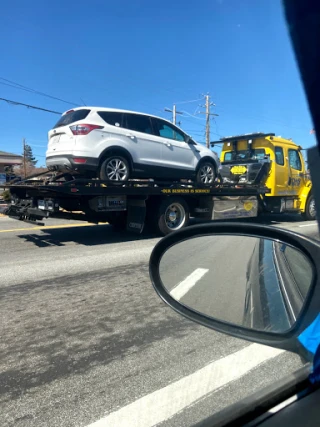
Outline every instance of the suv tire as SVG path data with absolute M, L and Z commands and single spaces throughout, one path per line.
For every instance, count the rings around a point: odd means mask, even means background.
M 117 182 L 126 181 L 130 178 L 130 173 L 129 162 L 125 158 L 121 156 L 114 155 L 109 157 L 108 157 L 102 161 L 99 172 L 99 178 L 106 181 Z
M 196 183 L 200 185 L 210 185 L 210 186 L 214 184 L 216 177 L 216 167 L 214 163 L 213 162 L 209 160 L 205 160 L 200 163 L 197 170 L 196 177 Z

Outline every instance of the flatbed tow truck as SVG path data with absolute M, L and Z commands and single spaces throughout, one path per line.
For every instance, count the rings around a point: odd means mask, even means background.
M 69 178 L 62 174 L 56 176 L 48 180 L 43 179 L 34 181 L 34 178 L 41 179 L 42 174 L 38 174 L 17 183 L 12 182 L 6 186 L 11 195 L 12 203 L 5 212 L 9 217 L 42 225 L 39 221 L 50 217 L 77 220 L 95 223 L 107 222 L 119 230 L 127 230 L 140 234 L 146 228 L 161 235 L 165 235 L 188 225 L 190 217 L 196 217 L 208 220 L 257 217 L 259 204 L 265 194 L 269 191 L 267 187 L 242 184 L 237 185 L 225 184 L 218 180 L 213 186 L 201 186 L 188 182 L 164 182 L 149 180 L 133 180 L 123 183 L 102 181 L 97 179 Z

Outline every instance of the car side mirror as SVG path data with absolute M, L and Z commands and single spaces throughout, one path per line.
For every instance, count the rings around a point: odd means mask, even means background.
M 187 135 L 185 141 L 186 143 L 191 145 L 195 145 L 195 143 L 192 139 L 192 138 Z
M 161 240 L 153 250 L 150 260 L 150 276 L 154 287 L 159 296 L 172 308 L 182 315 L 209 328 L 243 339 L 299 353 L 301 346 L 298 341 L 299 336 L 319 314 L 320 291 L 319 287 L 320 267 L 320 244 L 308 238 L 286 230 L 254 224 L 240 223 L 220 223 L 194 226 L 169 235 Z

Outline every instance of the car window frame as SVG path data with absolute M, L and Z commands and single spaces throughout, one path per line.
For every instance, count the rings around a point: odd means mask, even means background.
M 293 169 L 298 171 L 302 171 L 302 159 L 301 159 L 299 150 L 291 148 L 288 148 L 288 161 L 289 167 Z M 300 169 L 298 169 L 294 167 L 290 164 L 290 151 L 295 152 L 297 154 L 300 164 Z
M 86 107 L 80 109 L 70 110 L 67 112 L 61 115 L 59 119 L 55 124 L 52 129 L 57 129 L 65 126 L 69 126 L 79 121 L 85 120 L 89 115 L 92 111 L 92 110 Z M 75 120 L 69 120 L 67 119 L 73 118 L 76 114 L 81 112 L 86 112 L 86 114 L 82 117 L 78 118 Z
M 124 122 L 124 114 L 123 112 L 111 111 L 98 111 L 97 109 L 97 113 L 100 118 L 108 125 L 117 128 L 124 128 L 123 124 Z M 119 114 L 121 117 L 120 126 L 116 126 L 113 124 L 107 122 L 100 114 L 100 113 L 113 114 Z
M 285 156 L 283 147 L 279 146 L 275 146 L 275 152 L 274 150 L 275 156 L 275 160 L 276 164 L 280 166 L 284 166 L 285 164 Z M 282 163 L 279 163 L 277 159 L 277 149 L 280 149 L 282 152 Z
M 155 132 L 153 124 L 150 116 L 142 114 L 136 113 L 129 113 L 124 112 L 123 115 L 123 128 L 133 132 L 137 132 L 144 135 L 148 135 L 155 136 Z M 143 131 L 130 128 L 129 126 L 128 128 L 128 122 L 127 120 L 129 116 L 133 116 L 142 117 L 148 119 L 150 124 L 150 128 L 152 133 L 143 132 Z
M 180 129 L 173 124 L 167 122 L 167 121 L 160 118 L 152 117 L 151 119 L 153 126 L 156 137 L 157 136 L 164 139 L 169 139 L 170 141 L 174 141 L 180 143 L 186 143 L 186 141 L 187 135 Z M 172 128 L 174 132 L 178 132 L 177 133 L 182 135 L 183 136 L 183 140 L 174 139 L 174 138 L 167 137 L 160 135 L 159 128 L 157 122 L 162 122 L 167 126 L 170 128 Z
M 230 162 L 243 161 L 252 160 L 252 157 L 249 157 L 241 159 L 233 159 L 234 155 L 234 154 L 244 152 L 249 152 L 249 150 L 232 150 L 228 151 L 225 151 L 224 154 L 224 162 Z M 265 156 L 266 156 L 266 152 L 265 148 L 261 148 L 254 148 L 251 150 L 254 154 L 254 152 L 259 150 L 263 150 L 263 153 L 259 153 L 257 154 L 262 154 Z M 231 155 L 231 159 L 230 160 L 226 160 L 226 156 L 229 154 Z M 259 160 L 263 160 L 261 159 L 256 159 Z

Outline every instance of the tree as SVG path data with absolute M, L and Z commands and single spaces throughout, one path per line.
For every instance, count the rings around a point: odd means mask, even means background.
M 25 158 L 25 160 L 31 167 L 32 165 L 34 168 L 38 161 L 35 158 L 33 154 L 31 146 L 27 144 L 25 144 L 24 147 L 24 152 L 23 154 Z
M 10 166 L 5 166 L 4 170 L 7 176 L 8 175 L 14 175 L 14 170 L 13 165 L 8 165 Z

